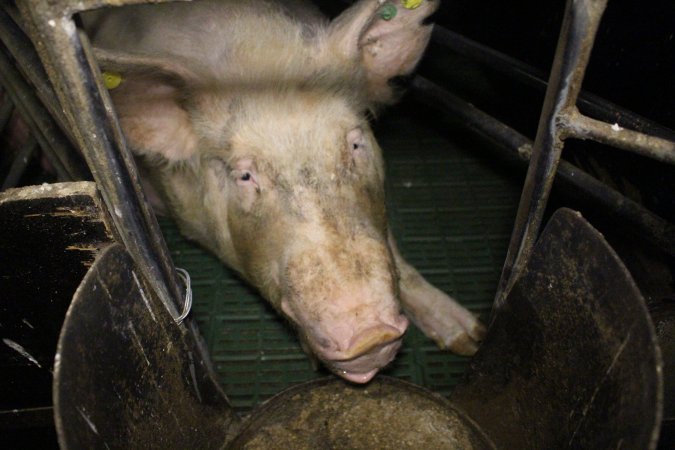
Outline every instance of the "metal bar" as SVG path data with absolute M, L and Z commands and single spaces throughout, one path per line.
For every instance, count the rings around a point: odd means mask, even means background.
M 606 0 L 568 0 L 555 56 L 528 170 L 510 243 L 495 300 L 495 312 L 502 306 L 508 293 L 520 274 L 528 259 L 536 239 L 561 154 L 563 142 L 558 122 L 562 113 L 566 110 L 575 106 L 598 26 L 606 5 Z
M 625 224 L 643 239 L 670 255 L 675 257 L 675 226 L 645 208 L 641 205 L 609 187 L 581 169 L 566 161 L 560 160 L 555 181 L 562 184 L 566 191 L 589 200 L 591 204 L 596 205 L 618 222 Z M 415 98 L 457 120 L 458 124 L 471 130 L 499 144 L 498 149 L 506 149 L 510 155 L 515 156 L 525 165 L 529 162 L 532 150 L 532 141 L 479 109 L 424 78 L 416 76 L 411 83 L 412 93 Z
M 546 74 L 542 71 L 517 59 L 511 57 L 474 41 L 455 32 L 446 29 L 438 25 L 434 25 L 432 36 L 432 41 L 461 55 L 524 84 L 544 91 L 547 87 Z M 663 126 L 591 93 L 581 91 L 577 101 L 578 108 L 585 114 L 610 123 L 617 123 L 623 128 L 636 130 L 673 141 L 675 137 L 675 131 Z
M 9 122 L 14 111 L 14 105 L 8 93 L 5 91 L 5 95 L 0 106 L 0 133 L 4 130 Z
M 58 179 L 62 181 L 82 179 L 83 174 L 77 166 L 71 165 L 68 156 L 73 152 L 69 148 L 69 144 L 49 115 L 44 109 L 31 88 L 26 83 L 8 58 L 0 44 L 0 82 L 7 88 L 7 92 L 36 138 L 39 144 L 52 163 L 57 174 Z
M 439 110 L 453 118 L 457 118 L 460 125 L 489 138 L 511 150 L 521 161 L 528 162 L 532 151 L 532 141 L 507 125 L 503 123 L 444 89 L 424 77 L 417 75 L 412 80 L 410 87 L 415 98 Z
M 605 122 L 586 117 L 573 108 L 561 116 L 560 124 L 566 136 L 581 139 L 589 139 L 639 154 L 666 163 L 675 164 L 675 142 L 635 131 L 624 129 L 616 124 L 612 125 Z
M 16 155 L 4 180 L 0 188 L 0 192 L 10 188 L 16 187 L 28 164 L 32 155 L 37 147 L 37 142 L 34 136 L 30 135 L 28 140 Z
M 71 143 L 75 141 L 66 122 L 62 109 L 58 103 L 58 99 L 50 83 L 47 75 L 34 47 L 23 30 L 15 21 L 14 17 L 17 13 L 12 7 L 11 3 L 3 3 L 0 9 L 0 38 L 20 69 L 23 76 L 27 78 L 34 87 L 37 96 L 56 122 Z M 84 169 L 84 164 L 78 154 L 71 157 L 79 160 L 78 165 Z
M 179 308 L 182 303 L 175 270 L 155 217 L 145 199 L 132 155 L 126 147 L 120 127 L 114 117 L 111 100 L 106 90 L 101 84 L 86 36 L 79 32 L 71 15 L 75 2 L 47 0 L 20 1 L 18 5 L 24 21 L 31 23 L 29 29 L 36 34 L 32 38 L 58 96 L 68 121 L 75 131 L 77 141 L 98 184 L 105 202 L 110 211 L 116 229 L 140 271 L 173 317 L 177 317 Z

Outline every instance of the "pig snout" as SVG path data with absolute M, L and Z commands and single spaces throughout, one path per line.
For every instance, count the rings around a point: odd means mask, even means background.
M 345 341 L 344 350 L 340 349 L 336 350 L 329 349 L 322 352 L 320 356 L 328 367 L 339 376 L 356 383 L 365 383 L 371 380 L 378 370 L 390 363 L 394 358 L 402 343 L 402 337 L 408 327 L 408 322 L 404 315 L 399 317 L 395 326 L 383 324 L 379 324 L 362 331 L 350 339 Z
M 379 370 L 389 364 L 395 357 L 401 345 L 403 336 L 409 324 L 408 319 L 397 311 L 383 314 L 372 306 L 368 312 L 359 307 L 359 312 L 343 309 L 342 314 L 325 314 L 326 318 L 313 316 L 312 320 L 304 314 L 295 312 L 288 302 L 282 302 L 282 309 L 304 332 L 304 338 L 310 349 L 333 373 L 354 383 L 366 383 L 372 379 Z M 339 307 L 339 302 L 332 302 L 332 305 Z M 371 315 L 370 319 L 362 316 Z M 396 304 L 392 298 L 392 304 Z

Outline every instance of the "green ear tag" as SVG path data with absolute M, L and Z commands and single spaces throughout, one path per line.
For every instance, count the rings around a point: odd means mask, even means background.
M 397 8 L 392 4 L 385 4 L 380 10 L 380 15 L 383 20 L 388 21 L 394 18 L 397 14 Z
M 103 79 L 105 87 L 109 90 L 115 89 L 121 84 L 122 80 L 122 75 L 118 73 L 114 72 L 105 71 L 102 75 L 103 75 Z

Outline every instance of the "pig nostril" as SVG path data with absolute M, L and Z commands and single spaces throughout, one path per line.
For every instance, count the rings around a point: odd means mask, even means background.
M 351 359 L 370 352 L 377 348 L 382 347 L 390 343 L 399 339 L 403 334 L 405 327 L 402 332 L 400 329 L 387 325 L 380 325 L 366 330 L 353 337 L 350 342 L 348 348 L 344 349 L 343 359 Z

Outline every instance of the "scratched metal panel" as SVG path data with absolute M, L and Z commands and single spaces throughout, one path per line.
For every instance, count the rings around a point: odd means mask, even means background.
M 423 113 L 404 103 L 378 122 L 375 130 L 386 157 L 389 213 L 392 226 L 402 252 L 430 281 L 485 319 L 493 298 L 520 194 L 520 180 L 500 167 L 502 161 L 476 143 L 456 141 L 451 130 L 438 130 L 426 120 Z M 194 300 L 193 313 L 209 348 L 217 374 L 234 407 L 244 412 L 286 387 L 327 374 L 324 370 L 314 371 L 311 362 L 301 349 L 290 327 L 259 297 L 213 256 L 182 238 L 169 220 L 163 219 L 161 225 L 176 265 L 188 269 L 193 280 Z M 448 395 L 464 372 L 466 359 L 441 350 L 412 325 L 405 337 L 402 350 L 392 366 L 383 372 L 427 387 L 444 395 Z
M 0 192 L 0 381 L 0 429 L 15 427 L 19 423 L 48 424 L 51 420 L 51 384 L 56 344 L 66 310 L 73 294 L 101 247 L 108 244 L 112 239 L 95 185 L 90 182 L 80 182 L 33 186 Z

